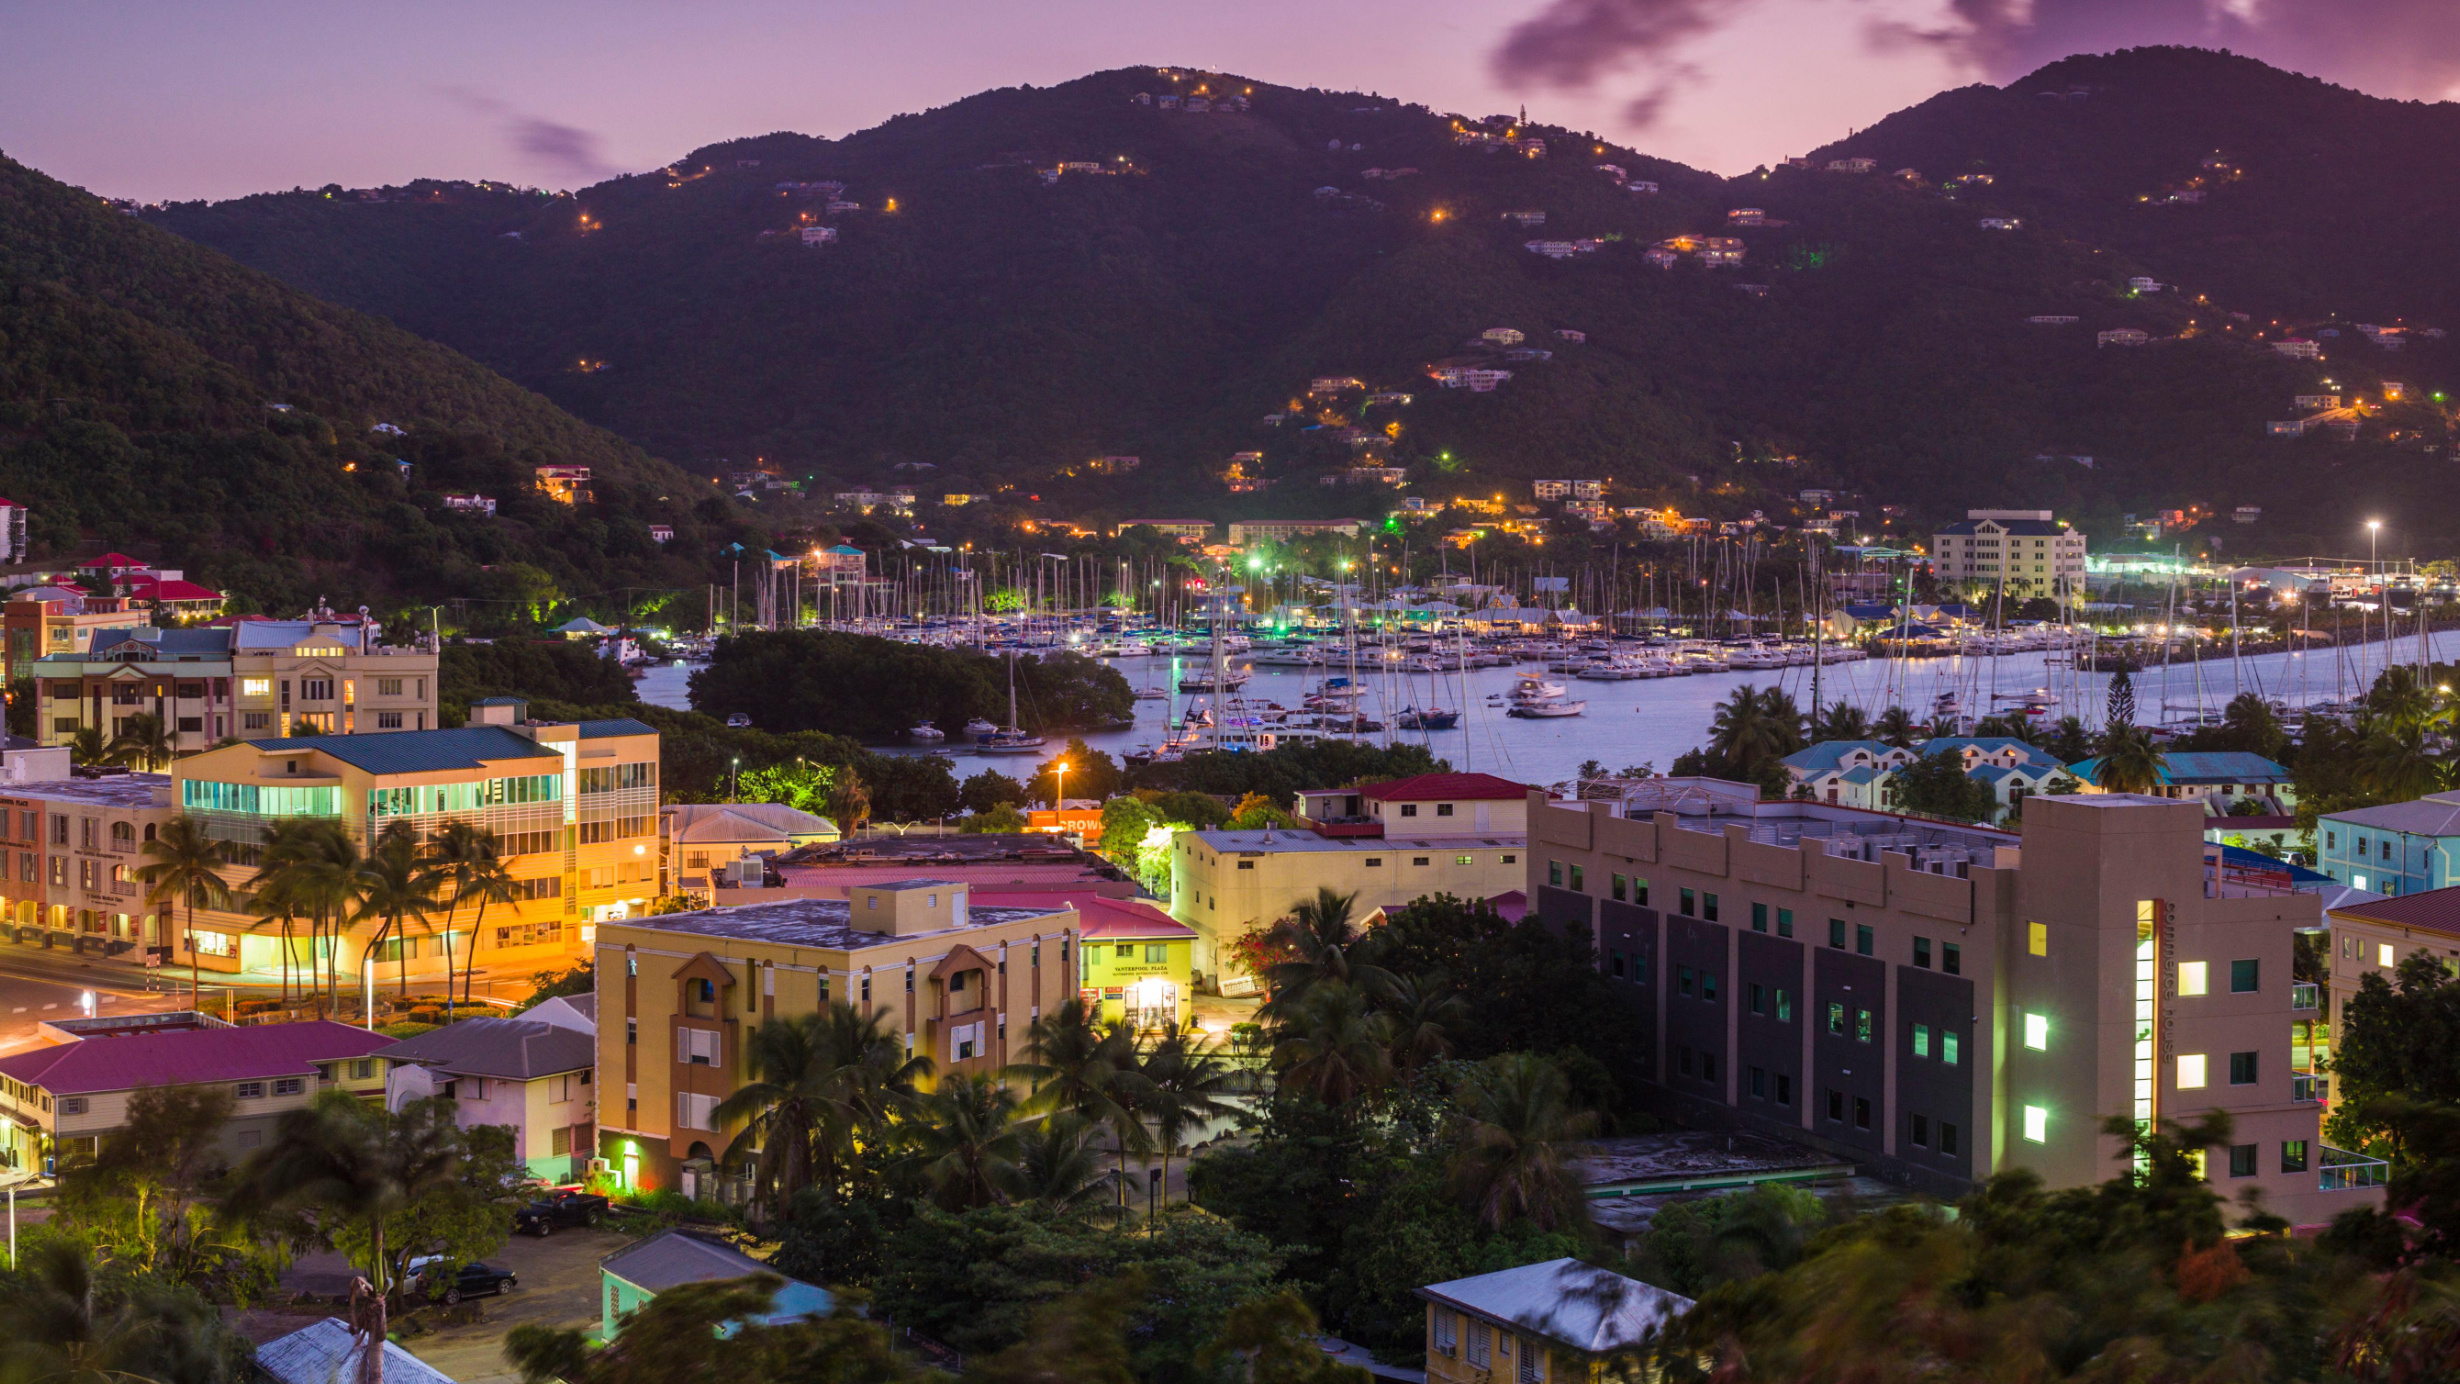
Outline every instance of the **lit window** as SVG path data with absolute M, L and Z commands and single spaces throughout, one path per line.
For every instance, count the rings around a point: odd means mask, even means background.
M 2177 1087 L 2182 1090 L 2201 1089 L 2207 1085 L 2207 1060 L 2204 1054 L 2182 1054 L 2177 1059 Z
M 271 694 L 271 679 L 261 677 L 241 678 L 241 693 L 246 696 L 267 696 Z
M 2396 953 L 2393 944 L 2381 943 L 2378 947 L 2378 962 L 2380 966 L 2388 968 L 2396 966 L 2397 962 Z
M 2028 924 L 2029 944 L 2029 954 L 2036 956 L 2047 956 L 2047 927 L 2045 923 L 2035 921 Z
M 2024 1044 L 2029 1049 L 2046 1051 L 2049 1025 L 2046 1015 L 2035 1013 L 2026 1013 L 2024 1020 Z
M 2183 962 L 2179 968 L 2178 993 L 2182 996 L 2202 996 L 2208 993 L 2208 962 Z
M 2029 1142 L 2046 1143 L 2048 1111 L 2044 1107 L 2028 1105 L 2023 1108 L 2023 1137 Z

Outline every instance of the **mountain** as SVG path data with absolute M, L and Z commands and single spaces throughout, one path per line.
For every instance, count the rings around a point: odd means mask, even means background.
M 2425 224 L 2450 177 L 2424 162 L 2353 210 L 2302 208 L 2319 175 L 2297 150 L 2359 136 L 2393 149 L 2403 121 L 2449 121 L 2452 109 L 2376 101 L 2220 55 L 2153 50 L 2066 61 L 2004 89 L 1951 91 L 1795 166 L 1721 180 L 1583 133 L 1181 69 L 1119 69 L 1050 88 L 996 90 L 833 141 L 782 133 L 706 147 L 664 170 L 557 196 L 470 182 L 281 194 L 158 209 L 150 219 L 285 279 L 463 350 L 596 423 L 713 473 L 723 457 L 843 486 L 928 476 L 931 490 L 1003 493 L 1056 517 L 1334 513 L 1384 502 L 1338 484 L 1354 457 L 1387 457 L 1429 498 L 1509 494 L 1537 476 L 1611 475 L 1618 500 L 1738 517 L 1806 487 L 1844 488 L 1925 521 L 1983 503 L 2057 506 L 2113 538 L 2121 509 L 2260 507 L 2262 523 L 2226 534 L 2233 549 L 2344 545 L 2357 514 L 2392 511 L 2413 527 L 2460 531 L 2443 415 L 2419 397 L 2455 383 L 2451 347 L 2423 337 L 2397 360 L 2343 335 L 2322 362 L 2284 360 L 2254 334 L 2330 325 L 2330 311 L 2422 324 L 2452 298 L 2452 276 L 2376 223 Z M 2413 400 L 2368 419 L 2357 442 L 2265 435 L 2301 392 L 2373 390 L 2392 363 Z M 1549 351 L 1489 394 L 1433 387 L 1427 369 L 1495 326 Z M 1684 233 L 1738 235 L 1748 248 L 1740 267 L 1653 266 L 1647 247 Z M 2201 175 L 2204 148 L 2223 147 L 2239 171 L 2197 206 L 2137 202 Z M 1403 409 L 1303 397 L 1319 375 L 1416 395 Z M 1248 451 L 1273 490 L 1233 494 L 1225 467 Z M 1154 98 L 1201 91 L 1251 106 L 1197 113 Z M 1534 238 L 1592 240 L 1595 250 L 1555 261 L 1524 248 Z M 2097 331 L 2143 328 L 2153 346 L 2097 348 Z M 843 210 L 789 186 L 842 182 Z M 1092 457 L 1141 456 L 1137 472 L 1097 474 Z M 1824 171 L 1852 155 L 1880 160 L 1870 176 Z M 2185 294 L 2131 290 L 2136 276 L 2184 283 Z M 803 245 L 805 225 L 834 230 L 834 243 Z M 2293 231 L 2254 233 L 2294 207 Z M 1728 227 L 1745 206 L 1768 224 Z
M 229 588 L 242 606 L 291 611 L 322 595 L 343 606 L 467 597 L 479 615 L 562 591 L 697 584 L 706 552 L 735 531 L 731 510 L 707 485 L 440 344 L 297 290 L 16 163 L 0 158 L 0 493 L 33 507 L 35 540 L 57 560 L 94 544 L 131 548 Z M 596 503 L 566 507 L 536 491 L 532 468 L 549 463 L 591 467 Z M 445 491 L 480 491 L 499 501 L 494 519 L 444 511 Z M 665 549 L 648 538 L 653 520 L 678 530 Z

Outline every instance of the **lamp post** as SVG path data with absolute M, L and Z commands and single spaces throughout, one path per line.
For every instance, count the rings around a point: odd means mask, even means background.
M 2370 549 L 2370 568 L 2379 576 L 2379 566 L 2377 560 L 2377 540 L 2381 524 L 2381 520 L 2369 520 L 2366 525 L 2369 533 Z
M 732 757 L 730 772 L 730 789 L 729 798 L 730 802 L 738 800 L 739 794 L 739 778 L 740 756 Z
M 1064 810 L 1064 798 L 1063 787 L 1064 775 L 1069 767 L 1063 759 L 1053 763 L 1054 783 L 1054 792 L 1053 809 L 1055 813 Z

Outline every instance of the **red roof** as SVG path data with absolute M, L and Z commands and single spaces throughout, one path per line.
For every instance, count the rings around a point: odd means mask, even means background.
M 120 1037 L 95 1037 L 0 1058 L 0 1074 L 64 1095 L 126 1090 L 141 1086 L 202 1084 L 314 1074 L 316 1063 L 365 1056 L 395 1044 L 393 1038 L 328 1019 L 299 1023 L 132 1034 Z
M 1194 939 L 1196 932 L 1153 905 L 1139 901 L 1110 898 L 1087 891 L 1012 893 L 976 891 L 971 895 L 970 904 L 988 907 L 1040 905 L 1063 902 L 1079 911 L 1083 938 L 1158 940 Z
M 77 570 L 82 571 L 96 570 L 111 567 L 143 567 L 151 565 L 142 560 L 119 552 L 111 552 L 79 564 Z
M 1515 801 L 1526 800 L 1528 785 L 1482 773 L 1437 773 L 1363 786 L 1358 790 L 1362 798 L 1379 801 L 1474 801 L 1478 800 Z
M 2421 929 L 2460 936 L 2460 887 L 2447 887 L 2404 896 L 2383 898 L 2333 907 L 2329 910 L 2335 917 L 2349 917 L 2396 926 Z
M 131 595 L 162 601 L 192 601 L 203 600 L 218 601 L 222 599 L 221 593 L 186 580 L 162 580 L 148 577 L 131 580 Z

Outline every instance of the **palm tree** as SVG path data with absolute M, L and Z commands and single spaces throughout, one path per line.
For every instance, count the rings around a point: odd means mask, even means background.
M 1366 934 L 1353 923 L 1356 893 L 1343 894 L 1320 885 L 1314 898 L 1298 903 L 1289 915 L 1274 924 L 1267 937 L 1272 950 L 1286 959 L 1275 964 L 1267 978 L 1272 997 L 1258 1015 L 1268 1021 L 1281 1010 L 1299 1002 L 1310 988 L 1323 981 L 1337 981 L 1381 994 L 1390 987 L 1392 976 L 1381 968 L 1357 961 L 1353 951 Z
M 1566 1145 L 1594 1131 L 1595 1114 L 1572 1107 L 1568 1080 L 1555 1062 L 1532 1053 L 1510 1053 L 1487 1059 L 1456 1093 L 1453 1119 L 1460 1139 L 1449 1170 L 1454 1189 L 1473 1206 L 1481 1222 L 1491 1230 L 1525 1218 L 1544 1230 L 1578 1229 L 1586 1225 L 1583 1189 L 1567 1167 Z
M 407 923 L 414 918 L 422 922 L 437 902 L 437 879 L 422 862 L 416 832 L 408 823 L 396 818 L 384 827 L 375 846 L 360 864 L 358 902 L 349 919 L 353 924 L 376 919 L 380 925 L 363 949 L 360 968 L 366 974 L 369 961 L 389 938 L 396 946 L 398 993 L 406 998 Z
M 200 819 L 185 813 L 162 825 L 154 839 L 145 843 L 142 851 L 149 859 L 136 873 L 148 887 L 147 902 L 162 910 L 184 904 L 187 923 L 185 938 L 192 965 L 192 1008 L 197 1005 L 201 976 L 194 935 L 194 912 L 199 905 L 213 907 L 230 897 L 230 891 L 219 871 L 230 862 L 225 842 L 207 835 Z
M 321 1223 L 330 1218 L 363 1223 L 372 1246 L 369 1278 L 380 1296 L 389 1296 L 393 1287 L 384 1231 L 386 1220 L 428 1193 L 452 1184 L 461 1175 L 460 1138 L 449 1101 L 412 1101 L 397 1115 L 333 1088 L 320 1094 L 312 1105 L 283 1113 L 271 1141 L 234 1172 L 224 1207 L 233 1215 L 253 1219 L 276 1213 L 312 1209 Z
M 2425 740 L 2426 731 L 2420 723 L 2380 718 L 2360 746 L 2359 767 L 2364 781 L 2375 794 L 2387 802 L 2410 802 L 2444 786 L 2448 775 L 2447 764 L 2432 753 Z
M 1391 1073 L 1388 1018 L 1371 1010 L 1364 995 L 1345 983 L 1331 981 L 1318 984 L 1277 1029 L 1271 1060 L 1284 1089 L 1304 1090 L 1328 1105 L 1336 1105 L 1382 1085 Z
M 1896 748 L 1909 748 L 1919 728 L 1910 714 L 1902 706 L 1890 706 L 1872 723 L 1870 736 Z
M 1012 1200 L 1036 1203 L 1061 1211 L 1075 1211 L 1089 1206 L 1102 1189 L 1101 1151 L 1094 1143 L 1095 1125 L 1064 1110 L 1020 1125 L 1003 1189 Z
M 120 1306 L 106 1311 L 98 1302 L 101 1284 L 85 1247 L 75 1240 L 59 1238 L 38 1241 L 27 1248 L 22 1278 L 0 1309 L 0 1367 L 10 1378 L 54 1384 L 150 1384 L 154 1378 L 212 1379 L 224 1376 L 210 1361 L 215 1323 L 203 1302 L 137 1286 Z
M 1162 1162 L 1163 1182 L 1167 1187 L 1170 1159 L 1189 1133 L 1236 1114 L 1239 1109 L 1230 1098 L 1248 1087 L 1248 1073 L 1228 1061 L 1217 1049 L 1187 1035 L 1173 1032 L 1159 1040 L 1139 1063 L 1144 1089 L 1142 1104 L 1152 1123 Z
M 1815 728 L 1816 738 L 1821 741 L 1850 741 L 1871 738 L 1870 720 L 1861 709 L 1849 702 L 1837 701 L 1829 704 Z
M 1123 1024 L 1097 1025 L 1092 1010 L 1074 997 L 1028 1026 L 1021 1062 L 1011 1064 L 1002 1076 L 1031 1082 L 1032 1092 L 1021 1108 L 1029 1115 L 1066 1111 L 1112 1129 L 1116 1157 L 1148 1148 L 1151 1141 L 1137 1113 L 1147 1091 L 1137 1065 L 1134 1034 Z
M 473 855 L 451 868 L 455 886 L 453 901 L 456 907 L 463 898 L 476 899 L 478 909 L 468 941 L 461 1002 L 465 1008 L 471 1003 L 477 955 L 484 933 L 484 916 L 490 904 L 514 905 L 520 898 L 520 889 L 509 872 L 509 864 L 502 855 L 492 832 L 481 830 L 472 842 Z
M 262 924 L 279 924 L 281 951 L 281 997 L 286 1006 L 291 999 L 293 991 L 291 982 L 292 948 L 297 912 L 291 904 L 288 891 L 277 881 L 269 881 L 269 887 L 244 896 L 240 905 L 255 922 L 250 925 L 251 934 Z
M 95 726 L 81 726 L 71 736 L 68 742 L 73 762 L 80 765 L 95 765 L 108 762 L 109 748 L 101 729 Z
M 137 713 L 126 718 L 119 733 L 113 737 L 105 751 L 107 761 L 152 771 L 167 764 L 176 756 L 175 742 L 162 718 L 152 713 Z
M 1759 714 L 1769 740 L 1769 750 L 1778 758 L 1804 748 L 1805 717 L 1791 696 L 1775 683 L 1759 692 Z
M 1467 1024 L 1470 1012 L 1466 999 L 1450 985 L 1448 975 L 1439 970 L 1397 980 L 1384 1008 L 1390 1027 L 1393 1066 L 1399 1071 L 1408 1072 L 1451 1055 L 1451 1035 Z
M 2108 792 L 2131 793 L 2151 793 L 2159 788 L 2165 760 L 2152 741 L 2149 731 L 2125 722 L 2114 722 L 2105 730 L 2102 740 L 2100 761 L 2096 775 L 2096 786 Z
M 765 1021 L 744 1038 L 747 1069 L 753 1078 L 716 1107 L 717 1123 L 748 1122 L 726 1152 L 730 1161 L 756 1153 L 755 1174 L 769 1206 L 782 1208 L 803 1186 L 839 1186 L 893 1114 L 909 1108 L 918 1097 L 916 1084 L 931 1073 L 930 1059 L 906 1056 L 903 1039 L 885 1028 L 879 1014 L 863 1015 L 841 1000 L 825 1012 Z
M 256 889 L 278 888 L 286 906 L 311 920 L 311 971 L 317 950 L 325 953 L 324 1004 L 329 1008 L 338 1002 L 339 923 L 351 913 L 366 883 L 360 873 L 362 858 L 357 841 L 338 820 L 327 818 L 296 818 L 271 823 L 261 852 L 260 865 L 250 884 Z
M 963 1210 L 1004 1201 L 1004 1188 L 1015 1179 L 1020 1140 L 1017 1125 L 1019 1101 L 1013 1088 L 994 1077 L 955 1072 L 924 1097 L 905 1128 L 911 1150 L 904 1161 L 905 1172 L 938 1205 L 947 1210 Z
M 433 839 L 428 867 L 446 906 L 444 937 L 446 968 L 446 1011 L 449 1019 L 454 1007 L 453 983 L 456 972 L 453 939 L 457 910 L 465 900 L 477 899 L 481 918 L 488 902 L 512 902 L 515 890 L 500 853 L 500 842 L 494 830 L 457 817 L 445 823 Z M 474 958 L 477 935 L 475 927 L 470 939 L 470 951 Z
M 1742 776 L 1746 767 L 1770 757 L 1777 740 L 1775 727 L 1768 722 L 1765 702 L 1754 685 L 1746 684 L 1737 687 L 1727 700 L 1716 705 L 1710 729 L 1709 746 L 1712 759 L 1729 775 Z

